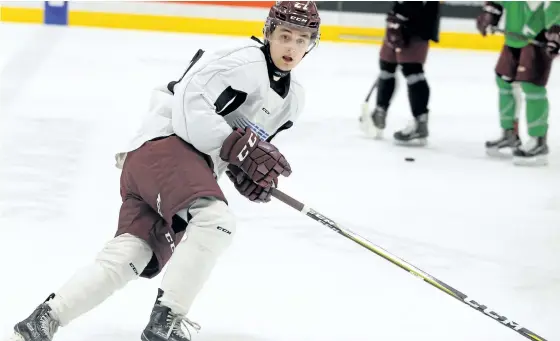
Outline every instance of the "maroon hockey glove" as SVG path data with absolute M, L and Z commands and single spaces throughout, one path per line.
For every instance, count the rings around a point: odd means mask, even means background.
M 503 13 L 503 7 L 500 5 L 493 2 L 486 2 L 482 9 L 482 13 L 478 16 L 476 20 L 476 24 L 477 28 L 482 35 L 485 36 L 487 35 L 489 28 L 497 26 Z
M 272 185 L 266 186 L 268 187 L 263 187 L 255 183 L 238 167 L 230 164 L 226 173 L 228 177 L 233 183 L 238 192 L 247 198 L 251 201 L 259 203 L 268 202 L 271 200 L 271 190 L 273 187 L 277 187 L 277 179 L 274 180 Z
M 406 46 L 408 42 L 408 37 L 405 31 L 406 29 L 405 25 L 408 20 L 406 17 L 399 14 L 388 14 L 386 21 L 386 40 L 389 45 L 394 49 L 398 48 L 402 48 Z
M 285 158 L 274 145 L 260 139 L 248 126 L 245 131 L 238 129 L 234 130 L 224 141 L 220 151 L 220 158 L 225 161 L 239 167 L 242 171 L 246 173 L 251 180 L 263 187 L 270 186 L 280 175 L 287 176 L 291 175 L 291 167 Z
M 553 58 L 559 54 L 560 46 L 560 25 L 552 25 L 545 34 L 545 36 L 547 40 L 546 44 L 546 48 L 548 55 L 552 58 Z

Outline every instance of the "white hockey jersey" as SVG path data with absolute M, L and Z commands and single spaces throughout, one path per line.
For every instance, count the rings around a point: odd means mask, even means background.
M 175 134 L 192 145 L 201 152 L 210 156 L 214 164 L 214 171 L 219 177 L 225 170 L 227 165 L 219 156 L 222 143 L 235 127 L 244 128 L 249 126 L 264 140 L 275 134 L 280 128 L 295 122 L 304 107 L 304 92 L 302 86 L 290 74 L 289 89 L 283 97 L 271 88 L 265 55 L 257 44 L 252 42 L 242 46 L 220 50 L 214 53 L 204 53 L 200 59 L 191 63 L 191 67 L 179 82 L 172 87 L 173 93 L 165 86 L 154 89 L 150 103 L 149 111 L 138 134 L 133 140 L 127 150 L 116 155 L 117 167 L 122 168 L 127 152 L 135 150 L 151 139 Z

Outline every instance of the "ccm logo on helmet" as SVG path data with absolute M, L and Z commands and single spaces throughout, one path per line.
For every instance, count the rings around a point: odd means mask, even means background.
M 305 18 L 303 18 L 295 16 L 290 16 L 290 20 L 292 20 L 303 23 L 307 22 L 307 19 Z

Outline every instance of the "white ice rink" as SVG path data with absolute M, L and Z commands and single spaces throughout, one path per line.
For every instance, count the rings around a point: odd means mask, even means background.
M 415 149 L 394 146 L 391 141 L 365 140 L 358 128 L 359 105 L 378 72 L 378 46 L 322 43 L 295 71 L 307 89 L 307 105 L 301 121 L 275 141 L 292 165 L 294 175 L 279 182 L 284 191 L 493 309 L 550 340 L 560 340 L 560 65 L 556 65 L 548 90 L 551 98 L 550 165 L 545 168 L 517 168 L 507 161 L 486 158 L 483 142 L 498 135 L 497 96 L 493 70 L 498 54 L 432 49 L 426 69 L 431 88 L 431 135 L 429 148 Z M 113 155 L 135 131 L 147 107 L 150 88 L 178 78 L 198 48 L 211 49 L 222 44 L 244 40 L 236 38 L 112 30 L 0 24 L 0 252 L 1 260 L 0 335 L 7 335 L 17 321 L 25 317 L 79 267 L 91 261 L 104 242 L 114 235 L 119 209 L 119 170 L 114 167 Z M 225 176 L 221 183 L 238 218 L 238 232 L 189 315 L 203 326 L 197 341 L 522 341 L 523 337 L 277 201 L 256 205 L 239 196 Z M 153 304 L 161 276 L 153 280 L 138 280 L 57 334 L 56 341 L 111 341 L 138 340 Z M 388 132 L 402 127 L 410 117 L 403 78 L 389 114 Z M 417 159 L 414 163 L 403 162 L 408 155 Z

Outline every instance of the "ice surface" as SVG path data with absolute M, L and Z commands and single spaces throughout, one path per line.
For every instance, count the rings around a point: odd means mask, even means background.
M 281 189 L 452 286 L 550 340 L 560 339 L 560 264 L 560 135 L 557 129 L 560 86 L 559 71 L 554 69 L 549 89 L 551 95 L 550 164 L 547 168 L 516 168 L 509 161 L 487 159 L 482 143 L 498 134 L 497 95 L 493 70 L 498 54 L 432 49 L 426 69 L 431 88 L 431 144 L 423 150 L 394 146 L 390 140 L 374 141 L 363 138 L 357 120 L 362 100 L 378 72 L 378 46 L 321 43 L 296 70 L 308 93 L 305 114 L 292 130 L 280 134 L 275 142 L 291 162 L 294 173 L 289 179 L 281 179 Z M 119 171 L 114 166 L 113 154 L 134 133 L 147 106 L 150 88 L 178 78 L 198 48 L 209 49 L 244 39 L 212 36 L 2 24 L 0 56 L 0 255 L 3 260 L 1 276 L 0 335 L 8 334 L 13 326 L 68 278 L 76 268 L 90 261 L 115 230 L 120 200 L 118 187 Z M 203 326 L 198 341 L 405 341 L 413 340 L 450 341 L 516 341 L 524 338 L 279 202 L 257 205 L 242 199 L 224 177 L 222 185 L 238 218 L 238 233 L 193 307 L 190 317 Z M 60 331 L 55 340 L 110 341 L 137 340 L 147 320 L 160 281 L 138 280 L 94 310 Z M 389 112 L 388 134 L 406 124 L 410 115 L 403 79 Z M 414 164 L 403 161 L 408 156 L 416 158 Z

